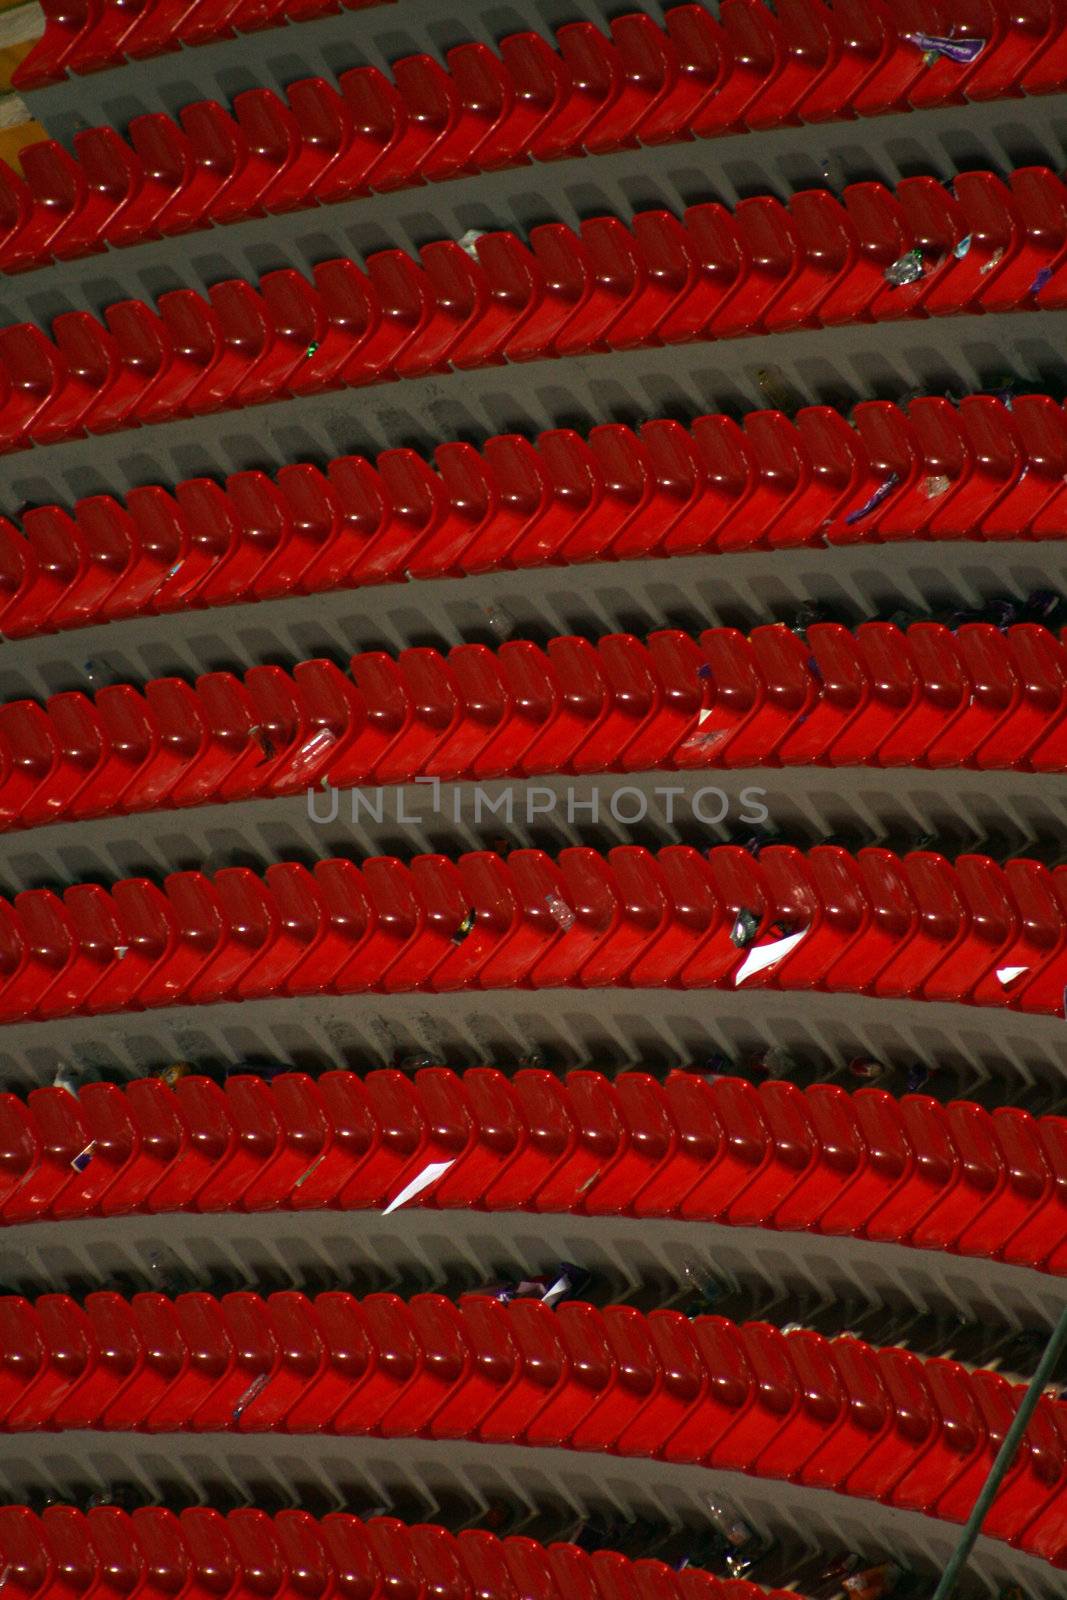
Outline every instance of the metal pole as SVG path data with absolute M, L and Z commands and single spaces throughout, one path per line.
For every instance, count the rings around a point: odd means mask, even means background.
M 1067 1305 L 1052 1334 L 1029 1386 L 976 1501 L 959 1543 L 944 1571 L 932 1600 L 949 1600 L 977 1539 L 986 1516 L 994 1500 L 1006 1472 L 1012 1462 L 1023 1435 L 1059 1357 L 1067 1344 Z

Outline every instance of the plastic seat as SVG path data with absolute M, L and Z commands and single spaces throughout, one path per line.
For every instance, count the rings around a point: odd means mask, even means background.
M 814 1332 L 800 1331 L 783 1336 L 788 1358 L 801 1400 L 762 1457 L 757 1458 L 756 1469 L 771 1477 L 795 1480 L 817 1450 L 831 1448 L 838 1432 L 842 1430 L 846 1416 L 847 1395 L 828 1340 Z M 851 1454 L 840 1458 L 843 1469 L 851 1464 Z
M 694 1462 L 716 1461 L 719 1442 L 752 1405 L 755 1379 L 734 1328 L 722 1317 L 694 1317 L 691 1330 L 706 1376 L 697 1403 L 662 1446 L 662 1456 L 669 1461 Z
M 495 1176 L 484 1196 L 484 1204 L 488 1210 L 522 1209 L 531 1207 L 533 1199 L 563 1160 L 567 1159 L 575 1143 L 577 1136 L 563 1087 L 547 1073 L 524 1068 L 514 1079 L 512 1091 L 512 1109 L 519 1122 L 515 1136 L 519 1144 L 505 1168 Z
M 1026 1224 L 1051 1190 L 1053 1178 L 1037 1128 L 1030 1119 L 1010 1108 L 1000 1108 L 994 1114 L 994 1136 L 999 1147 L 1006 1174 L 1005 1184 L 991 1195 L 958 1240 L 958 1247 L 963 1254 L 999 1255 L 1017 1231 Z
M 478 316 L 470 319 L 449 352 L 450 365 L 461 370 L 503 363 L 505 349 L 527 329 L 527 325 L 538 313 L 542 295 L 542 280 L 535 257 L 511 232 L 491 232 L 482 235 L 475 243 L 476 257 L 484 291 Z
M 187 1391 L 191 1404 L 185 1426 L 194 1431 L 217 1431 L 223 1428 L 240 1428 L 245 1407 L 261 1389 L 272 1368 L 274 1351 L 262 1301 L 255 1295 L 240 1293 L 224 1295 L 221 1299 L 195 1294 L 179 1296 L 176 1304 L 190 1350 L 190 1367 L 152 1415 L 152 1426 L 158 1430 L 162 1419 L 181 1391 Z M 201 1368 L 193 1381 L 193 1362 Z
M 621 88 L 617 55 L 611 43 L 591 23 L 570 23 L 556 31 L 556 41 L 559 65 L 544 66 L 541 60 L 536 63 L 560 82 L 562 95 L 552 119 L 541 124 L 531 142 L 531 154 L 538 160 L 551 160 L 579 153 L 585 132 L 598 125 L 603 112 L 617 97 Z M 533 50 L 523 37 L 527 55 Z
M 1049 1175 L 1049 1182 L 1028 1218 L 1002 1248 L 1003 1259 L 1021 1264 L 1043 1263 L 1046 1259 L 1053 1270 L 1062 1270 L 1063 1250 L 1058 1246 L 1050 1252 L 1049 1245 L 1059 1237 L 1057 1230 L 1067 1191 L 1067 1142 L 1064 1138 L 1063 1119 L 1045 1116 L 1036 1129 L 1043 1159 Z
M 380 929 L 362 875 L 352 863 L 344 860 L 328 860 L 315 863 L 313 874 L 324 902 L 327 916 L 327 934 L 306 959 L 294 968 L 289 981 L 294 993 L 311 981 L 315 987 L 350 992 L 372 988 L 385 967 L 389 943 L 387 935 Z
M 377 1355 L 361 1305 L 349 1293 L 329 1292 L 316 1296 L 313 1305 L 314 1316 L 324 1342 L 325 1364 L 287 1412 L 285 1426 L 288 1432 L 324 1431 L 330 1427 L 339 1410 L 361 1387 L 374 1370 Z
M 330 1431 L 363 1435 L 378 1430 L 386 1414 L 398 1400 L 420 1378 L 420 1348 L 413 1320 L 407 1306 L 393 1294 L 374 1294 L 362 1299 L 359 1310 L 374 1352 L 374 1361 L 348 1400 L 333 1417 Z
M 175 922 L 165 897 L 157 886 L 144 879 L 125 879 L 118 882 L 113 888 L 111 897 L 121 926 L 127 951 L 118 968 L 119 984 L 115 985 L 116 971 L 106 974 L 105 981 L 96 992 L 95 1010 L 121 1009 L 124 1003 L 144 1003 L 141 997 L 160 985 L 166 991 L 167 979 L 165 971 L 177 943 Z
M 335 1170 L 346 1169 L 346 1177 L 338 1192 L 338 1203 L 346 1208 L 367 1209 L 383 1205 L 404 1188 L 411 1174 L 425 1166 L 428 1128 L 417 1099 L 399 1073 L 388 1071 L 369 1074 L 361 1093 L 350 1085 L 331 1085 L 330 1118 L 337 1109 L 345 1139 L 331 1165 Z M 312 1178 L 317 1188 L 332 1180 L 329 1170 Z
M 813 1487 L 836 1488 L 858 1462 L 885 1439 L 894 1422 L 892 1403 L 881 1375 L 879 1353 L 862 1341 L 852 1337 L 840 1337 L 832 1342 L 830 1353 L 844 1392 L 844 1411 L 835 1429 L 818 1444 L 796 1474 L 796 1481 Z
M 915 919 L 906 943 L 879 973 L 872 990 L 880 996 L 916 994 L 946 956 L 951 955 L 964 939 L 968 930 L 968 918 L 951 868 L 944 858 L 932 852 L 913 852 L 899 859 L 902 892 L 915 908 Z
M 624 1428 L 637 1419 L 647 1407 L 656 1403 L 662 1379 L 645 1319 L 631 1307 L 609 1306 L 602 1314 L 611 1359 L 615 1369 L 614 1380 L 604 1394 L 571 1432 L 571 1448 L 578 1450 L 608 1450 L 614 1446 Z
M 28 189 L 28 211 L 17 241 L 15 258 L 11 264 L 16 268 L 42 264 L 51 259 L 53 243 L 78 216 L 84 203 L 86 192 L 85 176 L 79 164 L 60 143 L 46 138 L 28 145 L 19 153 L 19 164 Z
M 27 1097 L 27 1117 L 18 1119 L 22 1124 L 20 1143 L 33 1149 L 33 1159 L 22 1180 L 7 1196 L 3 1209 L 4 1223 L 39 1219 L 48 1215 L 52 1203 L 72 1177 L 72 1162 L 87 1146 L 89 1137 L 79 1106 L 66 1091 L 58 1089 L 37 1089 Z M 12 1109 L 8 1119 L 15 1117 Z
M 146 974 L 135 960 L 128 971 L 123 967 L 129 951 L 127 931 L 104 890 L 94 885 L 75 885 L 64 893 L 62 919 L 65 932 L 69 934 L 71 958 L 62 976 L 53 986 L 43 1004 L 42 1016 L 67 1015 L 76 1010 L 89 1013 L 122 1005 Z
M 32 1378 L 23 1386 L 21 1395 L 4 1419 L 5 1430 L 13 1432 L 27 1431 L 49 1425 L 55 1412 L 85 1373 L 92 1360 L 92 1344 L 90 1324 L 84 1312 L 67 1294 L 48 1294 L 38 1297 L 34 1304 L 33 1311 L 42 1357 Z
M 67 377 L 62 359 L 54 344 L 33 325 L 26 323 L 0 329 L 0 380 L 4 381 L 6 393 L 0 406 L 0 452 L 24 448 L 28 440 L 35 439 L 39 426 L 47 440 L 52 431 L 51 418 L 68 403 Z M 54 437 L 70 436 L 76 429 L 76 422 L 61 416 Z M 87 408 L 89 396 L 85 396 L 82 409 Z
M 926 1378 L 924 1364 L 908 1352 L 892 1349 L 877 1352 L 879 1375 L 890 1398 L 890 1427 L 859 1462 L 855 1464 L 839 1486 L 847 1493 L 890 1502 L 895 1487 L 916 1460 L 920 1461 L 932 1445 L 941 1425 L 941 1418 Z
M 189 1427 L 201 1406 L 226 1379 L 232 1368 L 234 1351 L 226 1331 L 220 1303 L 210 1295 L 197 1292 L 178 1295 L 173 1302 L 176 1338 L 167 1331 L 161 1354 L 166 1354 L 171 1379 L 153 1405 L 140 1419 L 139 1427 L 148 1432 L 167 1432 Z M 175 1354 L 177 1358 L 177 1371 L 173 1370 Z
M 978 1209 L 994 1201 L 1008 1180 L 991 1117 L 978 1107 L 965 1102 L 953 1102 L 946 1109 L 950 1135 L 959 1152 L 960 1164 L 958 1182 L 913 1230 L 913 1242 L 920 1247 L 951 1248 Z
M 38 264 L 36 248 L 32 243 L 28 252 L 23 247 L 34 204 L 32 192 L 23 178 L 5 161 L 0 164 L 0 265 L 6 273 L 26 270 Z
M 577 1072 L 568 1075 L 558 1128 L 567 1134 L 566 1148 L 545 1179 L 530 1196 L 530 1208 L 543 1212 L 567 1211 L 579 1206 L 590 1184 L 598 1175 L 611 1173 L 624 1152 L 625 1128 L 614 1091 L 598 1074 Z
M 528 986 L 535 960 L 559 941 L 568 915 L 558 895 L 558 883 L 549 860 L 538 851 L 509 853 L 506 863 L 492 853 L 477 852 L 460 858 L 461 871 L 491 943 L 488 956 L 479 966 L 477 981 L 481 989 Z
M 750 1322 L 737 1327 L 736 1332 L 751 1378 L 749 1401 L 726 1431 L 716 1440 L 706 1458 L 710 1465 L 752 1465 L 797 1411 L 800 1399 L 796 1377 L 788 1358 L 785 1340 L 778 1330 L 765 1323 Z
M 720 337 L 750 333 L 763 326 L 768 315 L 777 305 L 791 295 L 804 274 L 804 260 L 801 245 L 789 212 L 776 199 L 759 197 L 740 201 L 733 211 L 733 220 L 746 261 L 745 283 L 739 294 L 732 299 L 729 310 L 722 310 L 711 320 L 710 329 L 713 336 Z
M 479 925 L 478 906 L 473 904 L 456 864 L 444 856 L 420 855 L 411 859 L 410 870 L 413 891 L 421 907 L 423 922 L 418 941 L 418 967 L 421 985 L 438 991 L 462 988 L 471 983 L 492 946 L 492 939 L 487 927 Z
M 148 885 L 151 898 L 146 904 L 142 892 L 135 887 L 130 907 L 131 922 L 138 933 L 148 913 L 150 941 L 154 949 L 162 945 L 159 958 L 136 992 L 140 1005 L 151 1007 L 184 1001 L 201 975 L 217 967 L 218 957 L 227 944 L 223 913 L 217 894 L 201 873 L 171 874 L 164 882 L 165 895 Z
M 139 1134 L 127 1107 L 125 1096 L 115 1085 L 85 1085 L 79 1096 L 79 1105 L 85 1119 L 88 1141 L 80 1156 L 90 1154 L 88 1162 L 76 1160 L 69 1181 L 53 1203 L 52 1212 L 56 1217 L 95 1214 L 117 1214 L 126 1209 L 138 1182 L 138 1172 L 142 1165 Z

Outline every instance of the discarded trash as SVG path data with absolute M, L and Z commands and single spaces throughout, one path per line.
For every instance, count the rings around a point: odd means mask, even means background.
M 891 1593 L 902 1575 L 902 1569 L 887 1562 L 854 1574 L 844 1579 L 842 1587 L 851 1600 L 882 1600 Z
M 998 981 L 1005 987 L 1030 970 L 1028 966 L 1006 966 L 995 969 L 995 974 Z
M 81 1173 L 85 1171 L 92 1159 L 92 1154 L 98 1141 L 94 1139 L 81 1151 L 71 1159 L 70 1166 L 76 1172 Z
M 909 1066 L 906 1076 L 906 1088 L 909 1093 L 918 1093 L 927 1082 L 930 1076 L 930 1069 L 926 1064 L 916 1062 Z
M 914 247 L 885 268 L 883 275 L 886 282 L 893 287 L 903 287 L 920 280 L 924 272 L 922 253 L 920 249 Z
M 972 234 L 967 234 L 958 241 L 953 250 L 953 255 L 958 259 L 964 259 L 970 250 L 972 242 Z
M 273 735 L 269 729 L 259 724 L 250 726 L 249 732 L 250 736 L 259 746 L 265 758 L 272 759 L 279 753 L 274 741 Z
M 738 1547 L 748 1543 L 753 1537 L 752 1530 L 735 1509 L 727 1500 L 712 1496 L 703 1496 L 703 1503 L 713 1527 L 733 1546 Z
M 741 949 L 747 949 L 756 936 L 761 923 L 761 917 L 750 909 L 742 907 L 738 911 L 733 925 L 730 932 L 730 938 L 735 947 Z
M 1030 287 L 1028 293 L 1037 295 L 1050 281 L 1053 275 L 1052 269 L 1048 267 L 1042 267 L 1037 273 Z
M 459 247 L 473 259 L 478 260 L 477 242 L 484 236 L 484 230 L 468 229 L 458 241 Z
M 875 510 L 889 495 L 900 482 L 899 475 L 893 471 L 888 477 L 859 508 L 846 515 L 845 520 L 846 526 L 852 526 Z
M 299 1189 L 308 1178 L 314 1173 L 324 1160 L 327 1153 L 325 1148 L 304 1172 L 296 1181 L 294 1185 L 294 1189 Z
M 969 64 L 976 60 L 988 43 L 985 39 L 953 39 L 917 31 L 903 35 L 906 39 L 935 60 L 940 56 L 960 64 Z
M 79 1081 L 78 1076 L 73 1069 L 65 1065 L 61 1065 L 56 1071 L 53 1077 L 53 1086 L 64 1090 L 74 1098 L 78 1098 L 79 1088 Z
M 447 1172 L 454 1163 L 456 1158 L 447 1161 L 430 1163 L 384 1208 L 382 1214 L 387 1215 L 402 1207 L 429 1187 Z
M 785 1048 L 775 1046 L 754 1057 L 745 1064 L 748 1075 L 758 1083 L 769 1079 L 780 1080 L 794 1078 L 798 1070 L 798 1062 Z
M 254 1398 L 263 1391 L 269 1380 L 270 1374 L 266 1372 L 260 1372 L 235 1404 L 232 1413 L 232 1421 L 238 1421 L 244 1411 Z
M 946 493 L 951 486 L 950 480 L 945 474 L 930 474 L 922 482 L 922 490 L 925 496 L 931 499 L 939 497 Z
M 685 1308 L 685 1317 L 706 1317 L 712 1315 L 723 1294 L 723 1285 L 717 1282 L 717 1278 L 710 1277 L 709 1272 L 702 1262 L 686 1261 L 681 1268 L 681 1273 L 693 1292 L 694 1297 Z
M 870 1058 L 858 1057 L 849 1061 L 847 1069 L 852 1076 L 863 1080 L 871 1080 L 881 1076 L 885 1071 L 884 1064 Z
M 709 663 L 703 663 L 697 670 L 697 677 L 703 679 L 710 679 L 712 676 L 712 669 Z
M 570 929 L 576 921 L 575 913 L 557 893 L 551 892 L 545 896 L 545 902 L 554 918 L 565 931 Z
M 591 1275 L 575 1263 L 561 1262 L 554 1274 L 537 1275 L 527 1279 L 503 1280 L 485 1285 L 479 1292 L 505 1304 L 517 1299 L 534 1299 L 551 1309 L 564 1300 L 579 1297 L 589 1283 Z
M 184 1062 L 180 1062 L 167 1065 L 155 1075 L 171 1088 L 181 1079 L 193 1072 L 193 1068 L 191 1064 Z
M 805 937 L 807 930 L 803 929 L 778 939 L 767 945 L 750 948 L 745 960 L 735 975 L 734 983 L 737 987 L 746 979 L 776 964 L 786 957 Z
M 149 1251 L 146 1257 L 148 1268 L 156 1280 L 156 1286 L 162 1291 L 173 1297 L 180 1293 L 187 1292 L 194 1287 L 193 1281 L 175 1252 L 168 1246 L 162 1245 Z
M 860 1564 L 860 1558 L 855 1552 L 848 1552 L 830 1558 L 806 1580 L 805 1590 L 817 1600 L 826 1600 L 840 1589 L 843 1578 L 856 1571 Z
M 757 370 L 757 383 L 762 393 L 774 409 L 787 413 L 794 412 L 804 405 L 803 398 L 790 382 L 781 368 L 777 365 Z
M 334 745 L 337 741 L 337 736 L 331 729 L 323 728 L 318 730 L 307 739 L 297 753 L 296 759 L 302 765 L 311 763 L 324 751 Z
M 998 247 L 986 262 L 981 266 L 979 274 L 981 276 L 987 275 L 992 270 L 999 265 L 1004 255 L 1004 248 Z
M 313 341 L 306 349 L 305 355 L 308 358 L 312 357 L 320 347 L 320 343 L 317 341 Z
M 502 607 L 492 606 L 484 606 L 483 610 L 493 632 L 502 637 L 509 637 L 514 632 L 515 626 L 514 618 Z
M 477 913 L 475 908 L 470 908 L 450 939 L 453 944 L 461 944 L 474 929 Z

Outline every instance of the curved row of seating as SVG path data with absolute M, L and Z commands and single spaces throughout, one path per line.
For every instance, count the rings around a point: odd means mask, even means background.
M 895 192 L 877 182 L 850 185 L 840 201 L 823 189 L 794 195 L 787 206 L 770 196 L 741 200 L 732 212 L 716 202 L 689 207 L 681 220 L 665 210 L 638 213 L 629 227 L 615 217 L 591 217 L 575 232 L 558 222 L 535 226 L 525 244 L 510 230 L 482 234 L 470 250 L 448 239 L 423 246 L 417 260 L 400 249 L 375 252 L 364 271 L 347 258 L 320 263 L 309 280 L 291 268 L 265 275 L 257 290 L 240 278 L 216 283 L 205 298 L 191 289 L 161 295 L 157 312 L 139 299 L 111 304 L 101 321 L 84 312 L 56 318 L 51 339 L 30 322 L 0 330 L 0 450 L 11 451 L 109 429 L 159 422 L 326 390 L 519 361 L 855 323 L 1003 310 L 1027 311 L 1067 304 L 1067 190 L 1043 168 L 1014 173 L 1012 189 L 988 171 L 960 174 L 949 190 L 934 178 L 903 178 Z M 1048 181 L 1057 185 L 1058 213 L 1049 217 Z M 1034 206 L 1019 204 L 1016 195 L 1040 195 Z
M 732 1324 L 721 1317 L 565 1302 L 556 1310 L 522 1298 L 503 1305 L 491 1292 L 466 1294 L 456 1304 L 437 1294 L 397 1295 L 281 1292 L 264 1299 L 251 1293 L 122 1296 L 105 1292 L 88 1295 L 83 1309 L 66 1294 L 0 1298 L 0 1431 L 92 1429 L 150 1432 L 318 1432 L 391 1438 L 471 1439 L 694 1463 L 837 1491 L 956 1522 L 965 1522 L 1024 1391 L 994 1373 L 869 1344 L 848 1335 L 833 1340 L 806 1330 L 784 1334 L 767 1323 Z M 1067 1404 L 1045 1398 L 984 1524 L 984 1531 L 1061 1566 L 1067 1565 Z
M 554 429 L 530 440 L 516 434 L 490 437 L 479 450 L 458 441 L 437 446 L 432 463 L 407 448 L 336 459 L 323 470 L 309 463 L 284 466 L 273 478 L 260 471 L 235 473 L 220 484 L 204 478 L 185 480 L 172 493 L 157 485 L 133 488 L 123 502 L 102 494 L 78 501 L 70 514 L 53 504 L 24 511 L 21 530 L 0 516 L 0 631 L 13 638 L 129 617 L 370 584 L 554 564 L 908 539 L 1042 539 L 1067 537 L 1067 411 L 1046 395 L 1009 397 L 919 398 L 903 408 L 882 400 L 858 404 L 849 418 L 827 406 L 801 408 L 792 420 L 776 409 L 750 413 L 740 423 L 721 415 L 698 416 L 688 428 L 670 420 L 596 426 L 584 437 L 572 429 Z
M 602 1600 L 744 1600 L 790 1600 L 790 1590 L 766 1590 L 743 1579 L 720 1580 L 693 1565 L 679 1571 L 656 1559 L 631 1560 L 608 1549 L 590 1553 L 571 1543 L 542 1544 L 523 1536 L 498 1537 L 482 1530 L 466 1530 L 456 1536 L 436 1524 L 407 1525 L 392 1517 L 329 1513 L 320 1520 L 299 1509 L 270 1514 L 250 1507 L 221 1513 L 203 1506 L 175 1512 L 150 1506 L 128 1512 L 108 1505 L 84 1512 L 54 1504 L 37 1516 L 22 1506 L 0 1506 L 0 1558 L 10 1593 L 22 1600 L 54 1600 L 59 1573 L 64 1597 L 122 1595 L 137 1600 L 164 1595 L 225 1595 L 230 1600 L 287 1600 L 291 1596 L 350 1596 L 352 1600 L 411 1600 L 431 1593 L 439 1600 Z
M 769 1080 L 756 1087 L 741 1079 L 674 1071 L 662 1082 L 634 1070 L 609 1079 L 599 1072 L 522 1069 L 510 1078 L 495 1069 L 422 1068 L 412 1076 L 397 1070 L 277 1074 L 267 1082 L 251 1073 L 229 1075 L 223 1087 L 199 1075 L 83 1085 L 76 1097 L 59 1086 L 0 1096 L 0 1221 L 5 1225 L 140 1213 L 380 1210 L 397 1202 L 429 1208 L 671 1218 L 874 1240 L 1001 1261 L 1067 1276 L 1067 1119 L 957 1101 L 943 1106 L 929 1096 L 818 1084 L 803 1090 L 788 1081 Z
M 392 857 L 317 862 L 311 872 L 296 862 L 275 863 L 261 876 L 246 868 L 170 873 L 159 886 L 145 878 L 122 879 L 109 890 L 86 882 L 63 891 L 27 890 L 0 902 L 0 1022 L 302 994 L 629 986 L 808 989 L 972 1004 L 1063 1015 L 1067 967 L 1067 870 L 1015 859 L 1002 868 L 985 856 L 946 857 L 922 850 L 900 857 L 885 849 L 765 847 L 758 858 L 741 846 L 721 845 L 702 853 L 691 847 L 564 849 L 556 860 L 539 850 L 414 857 L 408 866 Z
M 318 76 L 290 84 L 285 101 L 268 88 L 238 93 L 231 114 L 213 100 L 192 103 L 175 120 L 158 112 L 133 118 L 125 140 L 108 126 L 75 134 L 73 155 L 53 139 L 25 147 L 19 157 L 25 185 L 10 168 L 0 169 L 3 211 L 20 218 L 0 259 L 8 272 L 265 213 L 289 211 L 527 162 L 791 124 L 1067 87 L 1067 13 L 1058 2 L 1044 20 L 1032 10 L 1022 25 L 1005 1 L 984 0 L 992 34 L 971 63 L 941 57 L 931 67 L 903 15 L 854 4 L 831 11 L 816 0 L 790 0 L 775 13 L 760 0 L 724 0 L 719 23 L 699 4 L 669 11 L 664 28 L 639 13 L 612 20 L 609 39 L 590 22 L 560 28 L 555 51 L 538 33 L 511 34 L 496 50 L 474 42 L 447 51 L 447 69 L 426 53 L 396 61 L 392 80 L 367 65 L 342 74 L 336 86 Z M 1066 209 L 1063 187 L 1048 173 L 1041 194 L 1020 190 L 1011 198 L 1022 213 L 1036 203 L 1054 220 Z M 113 7 L 112 26 L 130 27 L 138 8 Z M 930 33 L 929 4 L 911 4 L 903 12 L 927 13 L 919 26 Z
M 192 685 L 177 676 L 103 688 L 93 697 L 78 691 L 0 704 L 0 831 L 157 809 L 276 797 L 319 786 L 341 788 L 538 775 L 810 765 L 1067 771 L 1067 647 L 1039 624 L 966 623 L 955 629 L 928 621 L 901 629 L 890 623 L 812 624 L 803 639 L 782 623 L 756 628 L 748 637 L 736 629 L 662 630 L 643 643 L 631 634 L 553 637 L 544 650 L 529 641 L 454 646 L 446 657 L 431 647 L 354 655 L 348 675 L 326 659 L 303 661 L 290 672 L 270 666 L 201 675 Z
M 44 33 L 13 74 L 13 87 L 27 92 L 59 81 L 71 73 L 82 75 L 172 51 L 331 14 L 394 2 L 390 0 L 122 0 L 40 0 L 45 22 Z
M 609 118 L 617 139 L 659 142 L 692 125 L 725 131 L 865 115 L 906 108 L 1059 91 L 1067 82 L 1067 53 L 1062 46 L 1065 16 L 1061 0 L 1034 0 L 1022 9 L 994 0 L 968 6 L 907 0 L 893 7 L 873 0 L 779 0 L 773 10 L 758 0 L 719 0 L 717 21 L 702 4 L 682 4 L 667 10 L 662 28 L 641 14 L 628 14 L 610 23 L 610 39 L 587 24 L 573 24 L 557 31 L 557 52 L 534 33 L 503 39 L 493 74 L 474 75 L 470 44 L 448 52 L 449 73 L 438 70 L 404 87 L 403 111 L 413 119 L 431 117 L 442 95 L 453 118 L 477 116 L 491 129 L 517 101 L 534 129 L 552 109 L 576 124 L 572 147 L 599 135 Z M 377 0 L 138 0 L 114 16 L 103 0 L 42 0 L 46 32 L 15 74 L 14 86 L 25 90 L 176 49 L 314 17 L 386 3 Z M 921 34 L 950 35 L 964 48 L 926 61 Z

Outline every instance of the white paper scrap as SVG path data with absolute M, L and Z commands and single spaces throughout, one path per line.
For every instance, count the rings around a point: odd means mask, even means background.
M 791 952 L 806 935 L 807 930 L 800 931 L 777 940 L 769 944 L 750 948 L 744 961 L 735 976 L 735 986 L 739 985 L 746 979 L 776 964 Z
M 413 1179 L 405 1187 L 384 1209 L 382 1214 L 387 1215 L 403 1206 L 439 1179 L 454 1164 L 455 1158 L 448 1161 L 430 1163 Z

